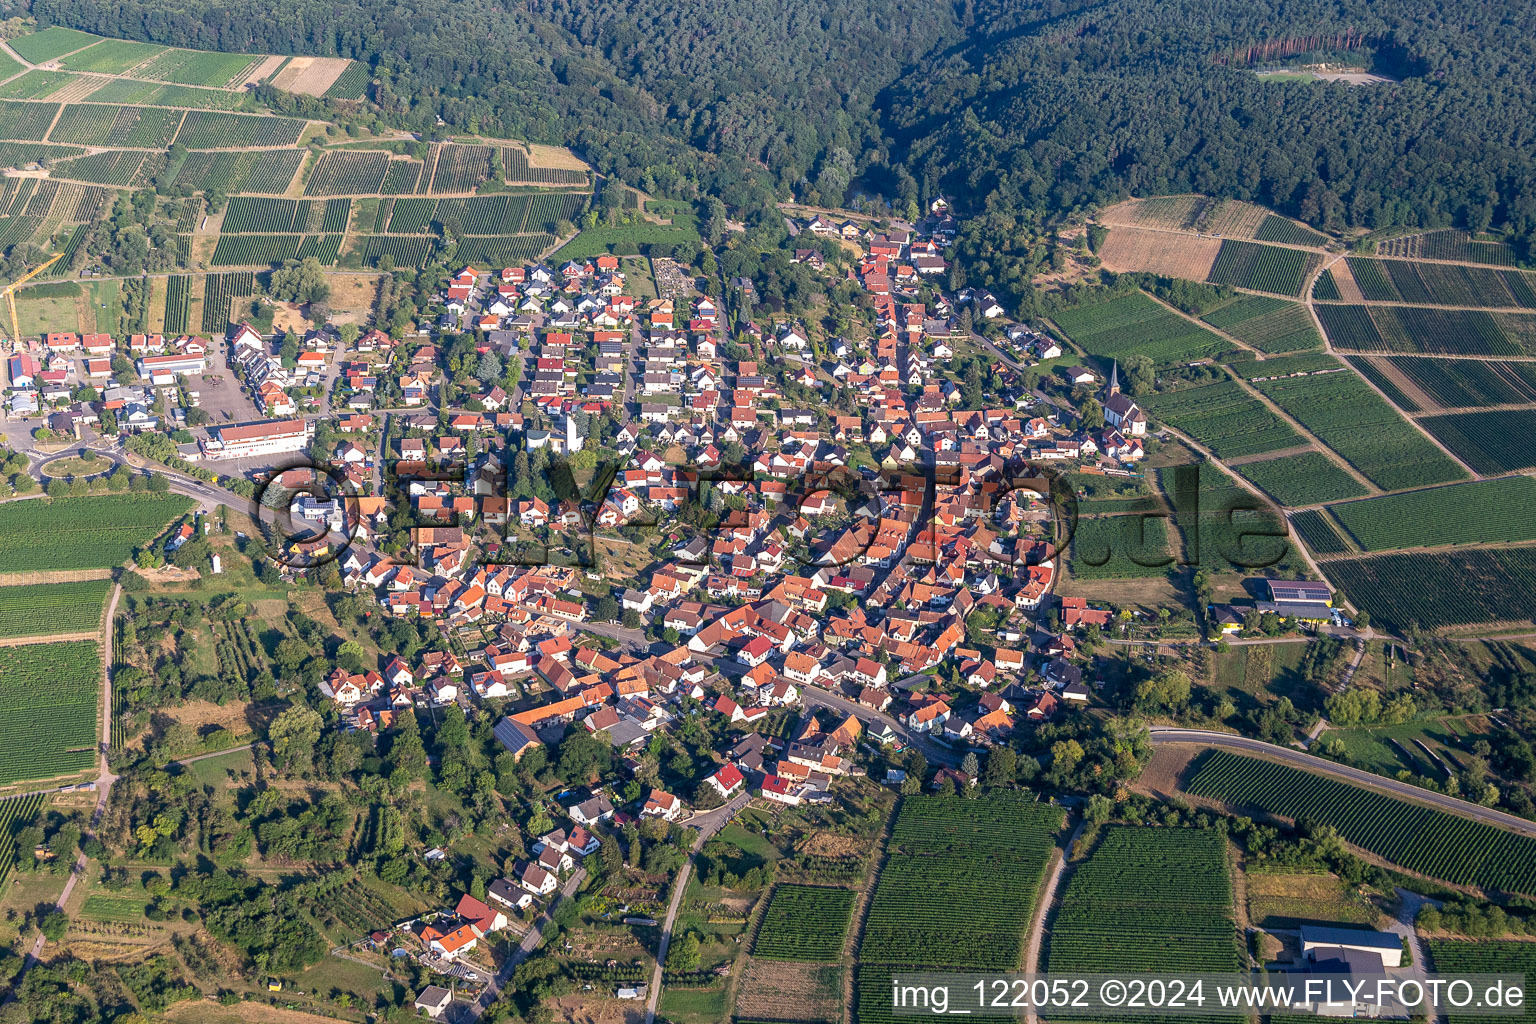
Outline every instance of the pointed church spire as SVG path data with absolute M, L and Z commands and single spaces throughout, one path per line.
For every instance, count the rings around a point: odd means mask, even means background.
M 1112 373 L 1108 388 L 1108 394 L 1112 395 L 1118 393 L 1120 389 L 1118 382 L 1118 360 L 1113 361 Z

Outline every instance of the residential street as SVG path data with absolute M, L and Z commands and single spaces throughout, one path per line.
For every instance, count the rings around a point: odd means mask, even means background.
M 478 998 L 459 1014 L 458 1019 L 465 1024 L 478 1020 L 497 999 L 503 989 L 511 980 L 516 968 L 542 941 L 543 931 L 550 921 L 550 915 L 561 901 L 571 897 L 586 877 L 586 869 L 582 867 L 573 872 L 550 903 L 547 912 L 540 916 L 518 947 L 505 961 L 495 977 L 490 980 Z
M 698 834 L 674 884 L 667 914 L 661 926 L 660 942 L 647 996 L 645 1024 L 653 1024 L 662 984 L 664 968 L 674 922 L 687 888 L 693 866 L 693 855 L 737 813 L 751 801 L 750 791 L 745 788 L 722 807 L 696 815 L 684 824 L 699 830 Z

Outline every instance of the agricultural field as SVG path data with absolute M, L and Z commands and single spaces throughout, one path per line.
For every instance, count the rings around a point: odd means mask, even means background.
M 41 810 L 44 797 L 41 793 L 25 796 L 0 799 L 0 884 L 4 883 L 15 862 L 14 835 L 17 831 L 33 821 Z
M 1113 358 L 1134 354 L 1146 355 L 1158 363 L 1184 362 L 1212 355 L 1230 347 L 1222 339 L 1140 292 L 1132 293 L 1053 314 L 1051 319 L 1075 343 L 1092 355 Z M 558 259 L 567 255 L 564 248 L 554 255 Z
M 1324 510 L 1311 510 L 1293 513 L 1290 517 L 1290 522 L 1296 533 L 1312 552 L 1319 555 L 1342 554 L 1348 551 L 1348 546 L 1336 528 L 1332 519 Z
M 364 262 L 371 266 L 380 266 L 382 261 L 387 259 L 391 266 L 415 267 L 423 263 L 434 244 L 431 238 L 420 236 L 397 236 L 373 235 L 366 238 L 363 251 Z
M 523 193 L 434 200 L 430 198 L 402 198 L 393 200 L 385 225 L 386 232 L 397 234 L 425 234 L 439 224 L 458 235 L 513 235 L 529 232 L 547 232 L 560 221 L 573 219 L 584 207 L 588 198 L 586 193 Z
M 1312 298 L 1323 301 L 1339 301 L 1343 298 L 1331 268 L 1323 271 L 1317 278 L 1312 291 Z
M 0 663 L 0 783 L 55 777 L 88 769 L 96 763 L 96 737 L 102 666 L 96 640 L 38 644 L 9 648 Z
M 324 97 L 332 99 L 359 100 L 363 98 L 371 81 L 368 65 L 352 61 L 323 93 Z
M 1120 203 L 1101 212 L 1100 219 L 1106 224 L 1135 224 L 1177 230 L 1193 230 L 1200 214 L 1211 201 L 1200 195 L 1180 195 L 1176 196 L 1160 196 Z
M 42 70 L 31 70 L 0 87 L 0 98 L 7 99 L 33 100 L 44 99 L 76 80 L 76 76 L 68 73 Z
M 1207 280 L 1214 283 L 1280 295 L 1299 296 L 1308 276 L 1321 260 L 1319 256 L 1299 250 L 1233 240 L 1224 240 Z
M 1405 391 L 1397 378 L 1371 357 L 1361 356 L 1347 356 L 1346 361 L 1372 385 L 1384 394 L 1389 401 L 1399 409 L 1411 413 L 1422 411 L 1422 405 Z
M 1506 243 L 1494 241 L 1475 240 L 1466 231 L 1443 229 L 1381 240 L 1376 243 L 1375 251 L 1378 255 L 1408 259 L 1428 259 L 1451 260 L 1497 265 L 1512 266 L 1515 261 L 1515 253 Z
M 1031 802 L 1024 793 L 1002 792 L 977 798 L 916 796 L 905 798 L 894 822 L 886 859 L 870 902 L 859 952 L 861 964 L 918 965 L 934 968 L 1014 970 L 1019 964 L 1022 936 L 1034 912 L 1036 893 L 1063 817 L 1061 809 Z
M 1385 348 L 1392 351 L 1468 355 L 1526 355 L 1524 346 L 1503 329 L 1499 319 L 1484 310 L 1450 310 L 1403 306 L 1376 306 L 1369 311 Z
M 1167 466 L 1157 471 L 1158 485 L 1172 509 L 1186 563 L 1220 566 L 1225 562 L 1240 571 L 1279 565 L 1294 560 L 1283 515 L 1266 499 L 1253 494 L 1209 462 Z
M 254 105 L 250 94 L 242 92 L 231 92 L 127 79 L 110 79 L 86 97 L 89 101 L 99 103 L 118 103 L 170 107 L 183 107 L 226 111 L 248 109 Z
M 1269 460 L 1246 463 L 1236 467 L 1238 472 L 1272 496 L 1280 504 L 1290 508 L 1364 495 L 1367 489 L 1330 459 L 1318 452 L 1306 452 Z
M 856 895 L 851 889 L 780 883 L 773 891 L 755 940 L 752 955 L 760 959 L 819 962 L 832 962 L 840 959 Z
M 1170 548 L 1166 517 L 1129 515 L 1079 519 L 1070 545 L 1069 572 L 1078 580 L 1145 578 L 1165 576 L 1175 562 Z
M 119 74 L 163 52 L 167 48 L 160 45 L 126 40 L 104 39 L 59 61 L 61 67 L 72 70 L 108 74 Z
M 1291 352 L 1321 348 L 1323 343 L 1309 314 L 1304 305 L 1270 296 L 1244 296 L 1205 315 L 1200 319 L 1267 354 Z
M 1157 394 L 1142 400 L 1143 407 L 1155 418 L 1189 435 L 1223 459 L 1274 451 L 1304 444 L 1304 439 L 1267 407 L 1235 381 L 1225 378 L 1210 384 Z
M 523 234 L 500 236 L 466 236 L 459 241 L 458 259 L 465 262 L 491 264 L 498 266 L 506 266 L 535 260 L 541 253 L 555 242 L 555 236 L 547 234 Z
M 28 637 L 90 632 L 99 629 L 106 600 L 111 587 L 110 580 L 88 580 L 62 583 L 0 587 L 0 638 Z
M 1536 478 L 1513 476 L 1343 502 L 1330 506 L 1330 510 L 1363 550 L 1368 552 L 1455 544 L 1536 541 Z
M 1536 975 L 1536 943 L 1513 941 L 1470 941 L 1443 939 L 1429 939 L 1426 944 L 1435 973 L 1457 976 L 1473 974 L 1524 974 L 1528 980 Z M 1451 1024 L 1496 1024 L 1536 1020 L 1536 1006 L 1527 999 L 1525 1013 L 1517 1015 L 1482 1015 L 1470 1013 L 1448 1013 L 1444 1018 Z
M 186 118 L 175 138 L 176 143 L 188 149 L 278 148 L 296 146 L 306 123 L 302 120 L 266 115 L 246 115 L 215 111 L 195 110 L 187 113 Z
M 1385 362 L 1433 401 L 1444 408 L 1465 408 L 1496 405 L 1536 403 L 1536 364 L 1483 360 L 1388 357 Z
M 1391 490 L 1463 479 L 1465 472 L 1405 421 L 1400 414 L 1352 373 L 1330 373 L 1255 382 L 1255 387 L 1382 489 Z
M 491 147 L 443 144 L 439 146 L 435 169 L 428 191 L 434 194 L 473 192 L 481 183 L 490 180 L 501 180 L 501 162 L 497 150 Z
M 42 64 L 56 59 L 64 55 L 91 45 L 100 38 L 89 33 L 54 25 L 37 33 L 9 40 L 8 45 L 25 60 L 33 64 Z
M 151 153 L 131 150 L 105 150 L 94 154 L 61 161 L 53 166 L 52 174 L 57 177 L 107 185 L 126 186 L 133 184 Z
M 346 231 L 350 210 L 350 199 L 299 200 L 245 196 L 236 196 L 229 201 L 220 230 L 222 234 L 259 233 L 292 233 L 315 232 L 338 233 Z
M 1204 280 L 1210 273 L 1221 244 L 1217 239 L 1153 230 L 1142 230 L 1132 227 L 1114 227 L 1095 252 L 1107 268 L 1124 271 L 1141 271 L 1188 280 Z
M 172 49 L 134 71 L 131 77 L 191 86 L 223 88 L 230 87 L 254 65 L 264 61 L 264 57 L 243 54 L 177 49 Z
M 233 299 L 255 295 L 255 278 L 251 271 L 219 274 L 209 274 L 205 276 L 204 299 L 202 310 L 201 329 L 210 334 L 222 334 L 229 326 Z
M 60 107 L 58 103 L 38 103 L 15 101 L 0 101 L 0 139 L 31 141 L 40 141 L 44 138 Z
M 1347 842 L 1411 871 L 1456 884 L 1509 892 L 1536 893 L 1536 839 L 1527 837 L 1282 764 L 1213 751 L 1188 781 L 1186 790 L 1193 795 L 1294 820 L 1303 819 L 1335 827 Z
M 304 194 L 314 196 L 365 195 L 387 191 L 383 187 L 386 175 L 392 166 L 387 153 L 368 151 L 332 151 L 324 154 L 310 173 Z
M 672 247 L 697 242 L 700 238 L 694 217 L 679 215 L 668 225 L 646 223 L 586 229 L 550 256 L 550 260 L 584 259 L 606 254 L 629 255 L 647 254 L 655 247 Z
M 1359 558 L 1337 559 L 1323 563 L 1325 575 L 1357 605 L 1370 611 L 1375 626 L 1402 634 L 1414 626 L 1425 629 L 1505 621 L 1525 622 L 1536 618 L 1536 549 L 1524 548 L 1472 548 L 1446 552 L 1385 554 Z
M 192 506 L 192 499 L 171 493 L 135 492 L 126 494 L 18 501 L 0 504 L 0 573 L 9 573 L 115 567 L 127 561 L 133 550 L 153 540 L 173 518 L 186 512 Z
M 503 172 L 508 182 L 519 184 L 562 185 L 585 185 L 589 175 L 583 170 L 572 167 L 535 167 L 529 161 L 528 155 L 521 147 L 508 146 L 501 149 L 501 157 Z
M 424 165 L 421 161 L 408 160 L 391 160 L 378 191 L 384 195 L 407 195 L 419 191 L 421 175 Z
M 1105 971 L 1128 972 L 1148 971 L 1231 972 L 1243 965 L 1232 908 L 1233 895 L 1224 834 L 1209 830 L 1108 825 L 1094 851 L 1077 866 L 1061 898 L 1047 941 L 1047 970 L 1059 974 Z
M 209 262 L 209 266 L 243 266 L 276 265 L 288 259 L 303 259 L 314 256 L 327 266 L 336 262 L 343 235 L 323 235 L 275 234 L 271 235 L 221 235 Z
M 166 299 L 164 309 L 164 331 L 171 334 L 180 335 L 186 333 L 189 319 L 192 277 L 186 275 L 174 275 L 167 278 Z
M 1532 287 L 1532 277 L 1523 271 L 1433 263 L 1421 263 L 1398 259 L 1384 260 L 1367 257 L 1348 257 L 1349 269 L 1365 300 L 1372 302 L 1401 302 L 1445 306 L 1507 308 L 1536 308 L 1536 293 Z
M 218 192 L 228 195 L 239 193 L 280 194 L 286 190 L 305 155 L 297 150 L 274 150 L 262 153 L 190 152 L 172 177 L 171 181 L 206 192 Z
M 1420 424 L 1479 474 L 1496 474 L 1536 466 L 1536 452 L 1526 443 L 1533 413 L 1528 410 L 1488 410 L 1476 412 L 1465 412 L 1422 418 Z
M 1254 236 L 1256 240 L 1287 244 L 1320 247 L 1328 241 L 1326 236 L 1304 225 L 1299 224 L 1286 218 L 1271 214 L 1264 219 Z

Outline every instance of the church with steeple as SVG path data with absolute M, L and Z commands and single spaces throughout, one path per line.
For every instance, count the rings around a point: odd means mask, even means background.
M 1121 391 L 1118 381 L 1118 362 L 1115 361 L 1103 406 L 1105 424 L 1123 434 L 1137 436 L 1145 434 L 1147 427 L 1147 418 L 1134 400 Z

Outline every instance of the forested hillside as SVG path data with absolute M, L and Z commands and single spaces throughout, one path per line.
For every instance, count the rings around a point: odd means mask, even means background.
M 1049 228 L 1054 216 L 1127 195 L 1192 191 L 1258 201 L 1326 229 L 1406 224 L 1508 229 L 1523 253 L 1536 226 L 1536 159 L 1531 144 L 1536 9 L 1517 0 L 1299 0 L 1217 5 L 1206 0 L 985 0 L 948 5 L 901 0 L 838 1 L 814 7 L 754 0 L 709 3 L 533 0 L 525 10 L 477 0 L 453 4 L 282 1 L 280 18 L 253 0 L 219 0 L 187 7 L 181 0 L 34 0 L 38 20 L 124 37 L 228 50 L 339 55 L 369 61 L 379 82 L 372 95 L 383 111 L 409 126 L 475 130 L 576 145 L 600 169 L 662 194 L 716 194 L 738 210 L 766 209 L 769 193 L 834 205 L 860 194 L 889 199 L 898 211 L 941 187 L 973 214 L 960 249 L 971 278 L 1022 295 L 1030 273 L 1049 255 Z M 1254 64 L 1341 55 L 1396 80 L 1364 86 L 1262 79 Z

